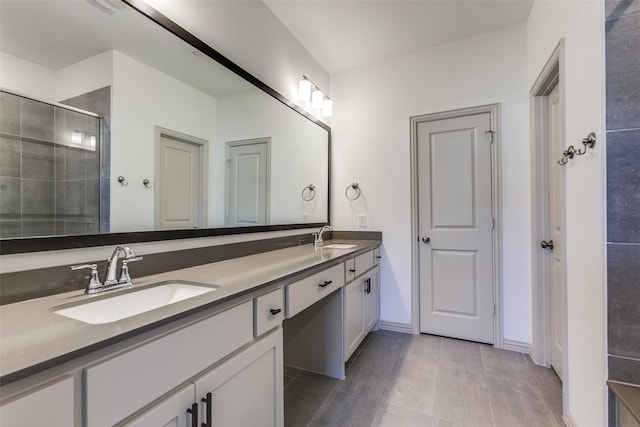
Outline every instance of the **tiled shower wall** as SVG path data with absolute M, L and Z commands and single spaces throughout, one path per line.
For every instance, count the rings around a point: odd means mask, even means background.
M 0 232 L 1 238 L 98 233 L 100 220 L 99 149 L 100 122 L 98 118 L 60 107 L 26 98 L 3 91 L 0 95 Z M 69 146 L 72 130 L 96 136 L 98 148 L 94 151 Z
M 607 245 L 608 267 L 608 325 L 609 379 L 631 383 L 640 384 L 640 0 L 605 0 L 606 53 L 607 201 L 608 241 Z

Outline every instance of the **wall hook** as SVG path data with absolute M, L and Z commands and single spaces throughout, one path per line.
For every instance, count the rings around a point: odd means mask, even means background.
M 145 178 L 142 182 L 145 188 L 152 188 L 152 185 L 151 185 L 149 180 Z
M 562 158 L 556 162 L 560 165 L 564 165 L 567 164 L 569 159 L 573 159 L 575 155 L 579 156 L 583 155 L 588 151 L 586 150 L 594 148 L 596 141 L 596 132 L 590 132 L 587 137 L 582 140 L 583 148 L 577 149 L 571 144 L 562 154 Z
M 122 186 L 126 186 L 129 184 L 124 176 L 118 176 L 117 180 Z

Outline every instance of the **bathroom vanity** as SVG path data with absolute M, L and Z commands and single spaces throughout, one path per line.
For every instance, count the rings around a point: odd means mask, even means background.
M 287 364 L 338 378 L 344 378 L 344 364 L 369 331 L 376 326 L 379 315 L 379 241 L 353 241 L 348 244 L 327 241 L 324 247 L 298 246 L 135 279 L 133 288 L 89 296 L 77 291 L 1 306 L 0 313 L 2 346 L 0 350 L 2 390 L 0 424 L 14 426 L 191 425 L 195 426 L 256 425 L 282 426 L 284 418 L 283 365 Z M 106 323 L 90 324 L 55 313 L 61 309 L 132 293 L 167 281 L 210 286 L 212 291 L 142 313 Z

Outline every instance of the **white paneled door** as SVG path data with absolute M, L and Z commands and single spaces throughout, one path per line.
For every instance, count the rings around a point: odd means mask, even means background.
M 270 138 L 232 142 L 227 143 L 227 175 L 226 194 L 227 200 L 225 226 L 242 226 L 267 224 L 269 211 L 269 168 Z
M 202 175 L 202 146 L 183 139 L 176 138 L 168 134 L 161 133 L 158 145 L 156 172 L 156 228 L 163 229 L 176 229 L 197 228 L 201 226 L 202 208 L 204 201 L 201 189 Z
M 550 273 L 549 273 L 551 316 L 551 365 L 562 380 L 563 352 L 563 317 L 564 297 L 564 270 L 562 257 L 563 249 L 563 239 L 562 226 L 564 213 L 562 188 L 563 170 L 556 162 L 556 157 L 549 156 L 549 215 L 550 241 L 544 245 L 550 252 Z M 559 87 L 557 85 L 549 94 L 547 98 L 548 128 L 549 153 L 559 153 L 563 151 L 561 136 Z
M 494 343 L 493 251 L 492 176 L 491 144 L 492 138 L 490 112 L 417 123 L 418 179 L 418 205 L 420 300 L 420 332 L 489 343 Z

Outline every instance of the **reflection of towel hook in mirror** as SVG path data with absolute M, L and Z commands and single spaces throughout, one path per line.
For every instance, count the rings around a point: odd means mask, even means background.
M 348 200 L 352 201 L 356 200 L 360 197 L 361 193 L 361 188 L 360 188 L 358 183 L 353 183 L 345 188 L 345 196 Z M 350 194 L 349 190 L 351 189 L 354 191 Z
M 126 186 L 129 184 L 124 176 L 118 176 L 117 180 L 122 186 Z
M 145 188 L 152 188 L 152 185 L 151 185 L 149 180 L 145 178 L 146 179 L 142 179 L 144 180 L 142 181 Z
M 316 194 L 315 187 L 313 184 L 308 185 L 310 186 L 305 187 L 302 191 L 302 199 L 305 201 L 310 201 L 314 199 Z M 305 193 L 307 193 L 306 197 Z

